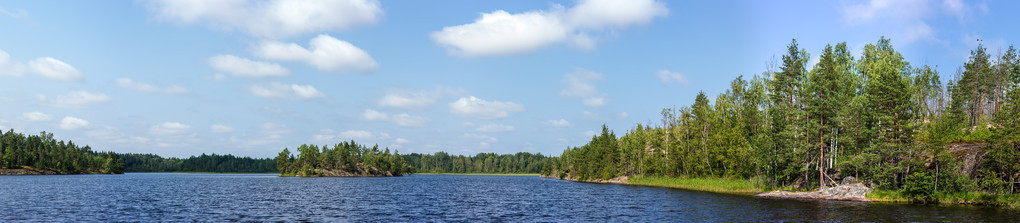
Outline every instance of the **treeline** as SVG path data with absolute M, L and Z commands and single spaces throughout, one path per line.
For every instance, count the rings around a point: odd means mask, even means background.
M 403 155 L 403 157 L 412 168 L 418 173 L 539 173 L 543 168 L 547 157 L 540 153 L 536 154 L 521 152 L 514 154 L 479 153 L 473 156 L 466 156 L 462 155 L 452 156 L 445 152 L 438 152 L 434 154 L 422 154 L 414 153 Z
M 184 159 L 172 157 L 166 158 L 152 154 L 118 154 L 124 165 L 125 172 L 205 172 L 228 173 L 270 173 L 277 172 L 276 164 L 275 160 L 268 158 L 259 159 L 255 158 L 213 154 L 209 155 L 194 156 Z
M 809 54 L 792 41 L 777 70 L 774 61 L 767 71 L 748 80 L 740 76 L 731 82 L 731 88 L 716 97 L 713 104 L 703 92 L 697 95 L 692 105 L 678 109 L 663 109 L 661 126 L 637 125 L 619 138 L 605 128 L 586 145 L 565 150 L 560 157 L 550 159 L 543 174 L 585 180 L 630 175 L 689 177 L 720 177 L 752 179 L 773 187 L 792 186 L 803 188 L 823 187 L 847 176 L 855 176 L 880 189 L 906 191 L 913 196 L 929 199 L 936 194 L 981 190 L 993 193 L 1015 193 L 1009 183 L 1020 180 L 1020 92 L 1020 60 L 1012 46 L 992 57 L 980 43 L 972 52 L 968 62 L 959 68 L 948 83 L 942 85 L 940 74 L 930 66 L 911 66 L 883 36 L 877 43 L 865 45 L 861 58 L 855 59 L 845 44 L 826 45 L 816 65 L 808 69 Z M 988 152 L 975 177 L 971 178 L 959 172 L 960 163 L 948 150 L 950 143 L 990 143 L 984 149 Z
M 123 166 L 121 161 L 113 152 L 95 152 L 87 145 L 80 147 L 72 142 L 57 141 L 52 134 L 44 131 L 37 135 L 26 135 L 16 132 L 12 129 L 6 132 L 0 131 L 0 167 L 8 169 L 17 169 L 28 167 L 40 170 L 48 170 L 63 174 L 88 174 L 93 173 L 116 174 L 123 173 Z
M 380 150 L 377 144 L 370 148 L 356 143 L 352 141 L 339 143 L 330 148 L 326 146 L 319 147 L 315 145 L 301 145 L 296 150 L 297 154 L 292 154 L 286 147 L 275 159 L 282 176 L 400 176 L 406 173 L 414 172 L 412 168 L 406 164 L 403 157 L 395 152 L 391 154 L 388 148 Z

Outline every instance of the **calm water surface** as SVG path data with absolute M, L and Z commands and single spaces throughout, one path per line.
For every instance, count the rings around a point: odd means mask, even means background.
M 784 221 L 887 222 L 915 221 L 930 222 L 1020 222 L 1020 211 L 995 208 L 952 206 L 873 204 L 851 202 L 778 200 L 647 187 L 569 182 L 529 176 L 473 176 L 421 175 L 387 178 L 284 178 L 269 174 L 215 174 L 129 173 L 121 175 L 11 176 L 0 176 L 0 221 L 41 221 L 45 222 L 86 221 L 365 221 L 400 222 L 460 221 L 477 222 L 507 221 L 516 222 L 602 222 L 608 221 L 669 222 L 707 221 L 712 222 Z

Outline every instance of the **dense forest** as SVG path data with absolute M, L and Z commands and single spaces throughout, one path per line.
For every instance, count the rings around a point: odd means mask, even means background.
M 277 169 L 281 172 L 281 176 L 400 176 L 406 173 L 413 172 L 412 168 L 405 163 L 404 158 L 395 151 L 392 155 L 387 147 L 383 152 L 377 145 L 370 147 L 358 144 L 353 141 L 339 143 L 330 148 L 326 146 L 319 147 L 315 145 L 301 145 L 296 150 L 297 154 L 292 154 L 287 147 L 275 158 Z
M 462 155 L 452 156 L 444 152 L 438 152 L 434 154 L 423 154 L 413 153 L 402 156 L 409 166 L 413 167 L 416 173 L 539 173 L 543 168 L 547 157 L 540 153 L 534 154 L 523 152 L 519 152 L 515 154 L 508 154 L 498 155 L 494 153 L 479 153 L 473 156 L 466 156 Z
M 278 172 L 276 168 L 276 161 L 270 158 L 262 158 L 238 157 L 231 155 L 220 155 L 214 154 L 210 155 L 192 156 L 185 159 L 172 157 L 166 158 L 151 154 L 118 154 L 124 165 L 125 172 L 205 172 L 228 173 L 265 173 Z
M 560 157 L 548 159 L 544 175 L 582 180 L 605 179 L 629 175 L 685 177 L 713 177 L 750 179 L 772 188 L 781 187 L 815 188 L 830 185 L 847 176 L 853 176 L 879 189 L 901 191 L 920 199 L 930 199 L 939 194 L 967 191 L 984 191 L 991 194 L 1016 193 L 1020 189 L 1013 186 L 1020 178 L 1020 90 L 1020 59 L 1012 46 L 993 55 L 981 44 L 971 51 L 969 58 L 944 85 L 938 71 L 927 65 L 913 66 L 883 37 L 873 44 L 865 45 L 861 57 L 855 59 L 845 43 L 825 46 L 815 66 L 808 68 L 809 54 L 793 40 L 778 67 L 774 60 L 765 72 L 750 79 L 738 77 L 731 82 L 731 88 L 716 97 L 713 104 L 703 92 L 697 95 L 692 105 L 676 109 L 662 109 L 662 121 L 656 126 L 638 124 L 620 138 L 603 126 L 602 132 L 585 145 L 566 149 Z M 960 173 L 961 161 L 950 149 L 955 145 L 974 145 L 986 154 L 973 174 Z
M 112 174 L 124 173 L 123 166 L 118 156 L 111 152 L 94 152 L 88 145 L 80 147 L 72 142 L 57 141 L 52 134 L 44 131 L 37 135 L 26 135 L 16 132 L 12 129 L 6 132 L 0 131 L 0 169 L 16 169 L 31 168 L 37 170 L 52 171 L 58 174 L 91 174 L 95 173 Z

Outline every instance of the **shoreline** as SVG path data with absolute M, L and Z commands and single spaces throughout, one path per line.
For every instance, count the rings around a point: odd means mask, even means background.
M 476 175 L 491 176 L 540 176 L 540 174 L 536 173 L 413 173 L 407 175 L 471 175 L 478 176 Z

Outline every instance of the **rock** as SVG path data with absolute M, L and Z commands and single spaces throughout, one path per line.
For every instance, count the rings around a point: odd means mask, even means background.
M 811 192 L 796 193 L 785 191 L 780 191 L 761 193 L 754 196 L 761 197 L 794 199 L 811 199 L 832 200 L 855 201 L 861 201 L 865 202 L 870 201 L 864 197 L 871 192 L 871 188 L 869 188 L 862 183 L 858 182 L 853 182 L 857 179 L 844 179 L 842 184 L 834 187 L 830 187 L 822 190 Z
M 856 178 L 851 176 L 848 176 L 842 180 L 841 185 L 847 185 L 853 183 L 854 183 L 858 180 Z

